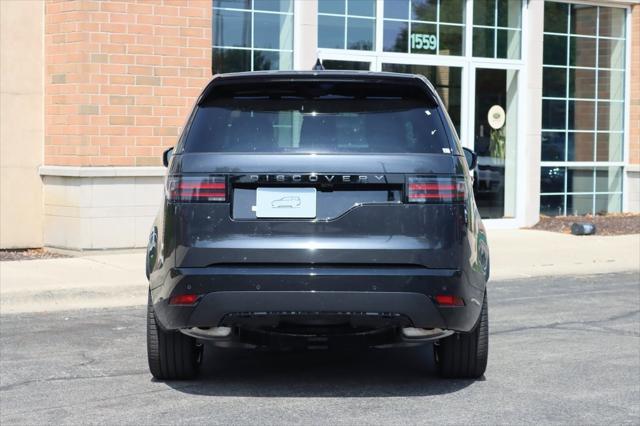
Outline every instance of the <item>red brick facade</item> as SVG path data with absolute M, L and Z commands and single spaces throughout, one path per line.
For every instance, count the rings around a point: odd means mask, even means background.
M 211 76 L 211 0 L 137 0 L 102 1 L 80 0 L 73 1 L 47 0 L 45 14 L 45 164 L 83 166 L 142 166 L 159 165 L 161 152 L 176 142 L 176 137 L 195 98 Z

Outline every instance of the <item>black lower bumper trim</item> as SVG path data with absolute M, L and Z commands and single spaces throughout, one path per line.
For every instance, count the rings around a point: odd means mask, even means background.
M 209 293 L 203 296 L 195 307 L 184 307 L 178 311 L 162 302 L 156 306 L 156 311 L 165 327 L 170 328 L 206 327 L 220 326 L 226 315 L 233 314 L 261 315 L 278 314 L 330 314 L 355 313 L 367 315 L 401 315 L 407 317 L 415 327 L 446 328 L 445 320 L 430 298 L 423 294 L 406 292 L 358 292 L 336 291 L 223 291 Z

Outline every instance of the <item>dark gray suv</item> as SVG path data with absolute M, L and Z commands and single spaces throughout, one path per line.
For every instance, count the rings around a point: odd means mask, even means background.
M 163 160 L 168 169 L 163 205 L 150 234 L 146 267 L 150 285 L 147 338 L 150 371 L 158 379 L 182 379 L 196 376 L 205 341 L 221 346 L 297 348 L 323 348 L 335 345 L 365 345 L 377 347 L 433 342 L 438 370 L 443 377 L 477 378 L 483 375 L 487 364 L 488 332 L 486 284 L 489 277 L 489 253 L 486 235 L 473 198 L 471 173 L 477 161 L 473 152 L 461 148 L 448 114 L 430 82 L 422 76 L 387 73 L 314 71 L 237 73 L 214 77 L 200 96 L 174 149 L 166 151 Z

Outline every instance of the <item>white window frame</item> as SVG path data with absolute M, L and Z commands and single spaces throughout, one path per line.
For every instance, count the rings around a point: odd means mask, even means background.
M 370 71 L 381 71 L 383 63 L 409 64 L 414 65 L 457 67 L 462 68 L 462 78 L 460 122 L 460 138 L 462 146 L 474 149 L 474 131 L 475 105 L 473 101 L 475 90 L 475 70 L 479 68 L 514 70 L 518 72 L 517 129 L 517 144 L 523 143 L 526 139 L 526 111 L 525 92 L 527 79 L 525 61 L 528 54 L 528 47 L 526 42 L 528 35 L 527 0 L 521 1 L 521 55 L 519 59 L 483 58 L 472 56 L 473 22 L 473 5 L 471 0 L 466 1 L 464 7 L 464 56 L 454 56 L 392 52 L 383 52 L 383 15 L 384 5 L 383 0 L 376 0 L 376 36 L 375 51 L 361 51 L 318 48 L 318 57 L 323 60 L 362 61 L 370 61 Z M 523 226 L 529 194 L 524 191 L 516 191 L 515 217 L 484 220 L 493 228 L 511 228 Z M 530 159 L 525 158 L 525 151 L 518 146 L 516 154 L 516 184 L 527 179 L 525 167 L 520 166 Z
M 211 43 L 212 49 L 225 50 L 242 50 L 250 52 L 250 71 L 254 71 L 254 52 L 258 51 L 282 53 L 287 53 L 291 54 L 291 69 L 294 69 L 295 63 L 295 55 L 294 51 L 296 46 L 295 41 L 295 14 L 296 10 L 295 6 L 296 0 L 291 0 L 292 6 L 291 12 L 285 12 L 262 10 L 255 10 L 255 0 L 251 0 L 251 9 L 246 9 L 227 7 L 215 7 L 215 0 L 212 0 L 212 25 L 215 25 L 215 11 L 218 10 L 247 13 L 251 15 L 251 22 L 250 47 L 221 46 L 215 45 L 215 39 L 213 31 Z M 259 14 L 267 14 L 290 17 L 291 23 L 292 44 L 291 49 L 256 48 L 254 39 L 255 17 L 256 12 Z
M 593 196 L 592 207 L 592 212 L 595 213 L 596 195 L 621 194 L 621 211 L 627 211 L 629 202 L 628 185 L 629 150 L 630 146 L 629 132 L 630 114 L 630 75 L 632 24 L 631 6 L 627 5 L 616 4 L 609 1 L 598 1 L 586 0 L 582 1 L 568 0 L 549 0 L 557 3 L 574 4 L 621 9 L 625 10 L 625 65 L 623 69 L 625 73 L 624 82 L 624 99 L 620 102 L 624 104 L 623 123 L 622 129 L 623 135 L 623 156 L 621 161 L 540 161 L 540 167 L 558 167 L 576 169 L 590 169 L 599 168 L 606 169 L 612 167 L 621 167 L 622 172 L 621 192 L 596 192 L 597 179 L 594 171 L 593 182 L 593 192 L 583 194 Z M 565 196 L 564 213 L 568 214 L 566 203 L 568 194 L 581 195 L 581 192 L 566 192 L 566 175 L 565 178 L 565 191 L 561 193 L 543 193 L 547 195 L 561 195 Z M 598 12 L 597 16 L 598 22 L 597 27 L 599 32 L 599 22 L 600 16 Z M 568 71 L 568 67 L 557 66 Z M 600 39 L 599 34 L 592 38 Z M 594 136 L 597 140 L 597 127 Z M 592 69 L 608 69 L 596 67 Z M 597 149 L 597 141 L 593 149 Z M 597 108 L 595 112 L 597 123 Z M 558 98 L 564 100 L 568 98 Z M 588 38 L 591 36 L 583 36 Z

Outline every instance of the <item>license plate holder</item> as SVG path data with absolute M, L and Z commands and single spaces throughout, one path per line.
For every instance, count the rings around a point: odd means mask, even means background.
M 316 188 L 270 188 L 262 187 L 256 189 L 256 218 L 315 218 L 317 213 L 316 210 Z

